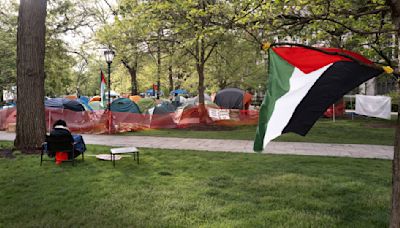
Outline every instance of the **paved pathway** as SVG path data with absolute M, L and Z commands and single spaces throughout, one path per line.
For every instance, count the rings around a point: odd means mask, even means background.
M 209 139 L 178 138 L 164 137 L 136 136 L 98 135 L 83 134 L 83 138 L 87 144 L 105 145 L 118 147 L 123 146 L 131 146 L 149 148 L 178 149 L 223 152 L 232 152 L 255 153 L 252 151 L 253 141 L 247 140 L 231 140 Z M 271 142 L 263 153 L 266 154 L 283 154 L 308 155 L 345 157 L 366 158 L 389 159 L 393 159 L 393 146 L 368 145 L 348 144 L 333 144 L 311 143 L 287 142 Z M 0 140 L 14 140 L 16 134 L 0 131 Z

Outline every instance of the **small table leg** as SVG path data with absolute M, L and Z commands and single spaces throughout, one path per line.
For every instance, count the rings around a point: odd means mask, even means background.
M 114 154 L 110 153 L 110 159 L 112 163 L 113 165 L 114 163 L 113 162 L 113 155 Z M 116 165 L 114 165 L 114 166 L 115 166 Z

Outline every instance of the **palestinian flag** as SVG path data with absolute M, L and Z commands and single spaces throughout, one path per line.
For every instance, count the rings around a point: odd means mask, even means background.
M 101 69 L 100 76 L 100 92 L 101 100 L 100 105 L 103 107 L 107 106 L 106 105 L 106 97 L 105 93 L 106 83 L 105 77 Z
M 280 135 L 288 132 L 292 132 L 305 136 L 317 120 L 327 108 L 338 100 L 351 90 L 366 81 L 384 72 L 371 66 L 364 65 L 339 55 L 332 54 L 327 54 L 320 51 L 301 47 L 277 47 L 269 49 L 269 76 L 267 86 L 267 93 L 261 106 L 259 117 L 259 121 L 254 146 L 254 151 L 262 151 L 269 142 Z M 330 48 L 321 49 L 331 53 L 336 52 L 343 53 L 369 65 L 373 65 L 371 61 L 356 53 L 345 50 Z

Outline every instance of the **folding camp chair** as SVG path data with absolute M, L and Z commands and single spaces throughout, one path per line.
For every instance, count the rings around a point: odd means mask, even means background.
M 68 154 L 68 159 L 62 161 L 71 162 L 72 162 L 73 167 L 75 163 L 75 151 L 74 144 L 76 143 L 71 142 L 71 137 L 67 135 L 63 136 L 47 136 L 46 134 L 46 142 L 42 144 L 41 160 L 40 165 L 42 165 L 42 161 L 53 161 L 56 159 L 46 160 L 43 159 L 43 155 L 46 154 L 51 158 L 56 156 L 56 152 L 67 152 Z M 82 151 L 82 162 L 84 159 L 84 154 Z

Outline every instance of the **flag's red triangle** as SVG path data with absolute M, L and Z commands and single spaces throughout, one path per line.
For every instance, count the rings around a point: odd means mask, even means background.
M 275 53 L 292 65 L 305 73 L 309 73 L 321 68 L 329 64 L 339 61 L 353 61 L 345 57 L 338 55 L 334 55 L 326 54 L 322 52 L 315 50 L 307 48 L 301 47 L 276 47 L 272 48 Z M 323 50 L 330 52 L 337 52 L 346 54 L 355 58 L 367 64 L 372 64 L 372 62 L 366 58 L 359 54 L 347 50 L 334 48 L 320 48 Z
M 105 77 L 102 70 L 101 71 L 101 82 L 105 84 L 107 84 L 105 78 Z

